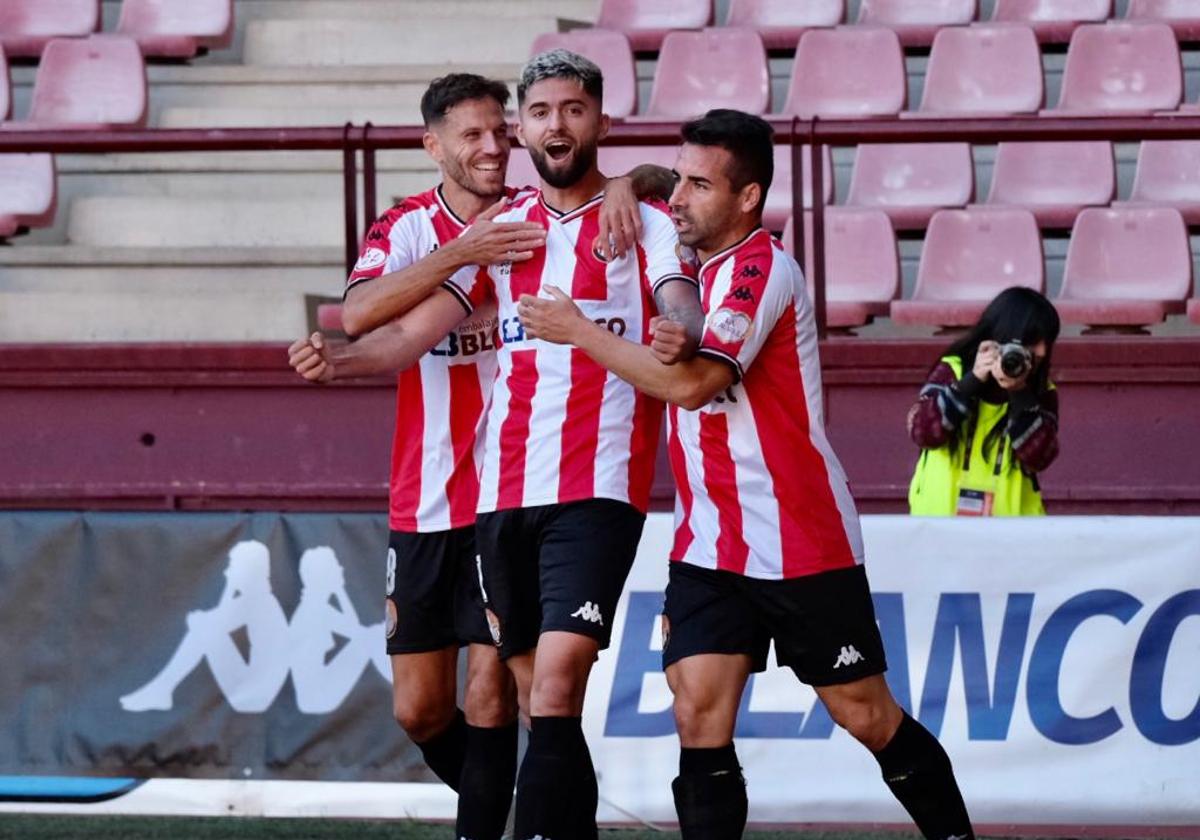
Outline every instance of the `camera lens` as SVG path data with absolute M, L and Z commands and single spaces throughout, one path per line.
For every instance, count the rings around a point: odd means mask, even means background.
M 1030 354 L 1025 348 L 1017 344 L 1009 344 L 1004 347 L 1000 362 L 1001 368 L 1005 375 L 1011 378 L 1017 378 L 1023 375 L 1028 371 L 1031 364 Z

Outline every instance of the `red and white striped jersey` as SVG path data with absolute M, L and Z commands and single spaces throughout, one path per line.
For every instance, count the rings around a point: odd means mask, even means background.
M 736 383 L 710 404 L 694 412 L 672 407 L 669 412 L 669 455 L 677 486 L 676 531 L 671 560 L 763 579 L 793 578 L 862 563 L 863 551 L 858 518 L 844 473 L 825 436 L 816 328 L 801 269 L 761 227 L 735 245 L 711 257 L 700 268 L 700 283 L 706 323 L 699 353 L 735 367 Z
M 479 513 L 602 497 L 627 502 L 643 511 L 647 509 L 662 411 L 661 403 L 644 395 L 575 348 L 527 338 L 516 314 L 521 294 L 537 295 L 544 285 L 556 285 L 571 296 L 588 317 L 630 341 L 649 343 L 649 321 L 656 312 L 652 292 L 661 284 L 678 279 L 694 282 L 691 268 L 679 257 L 677 235 L 664 204 L 641 203 L 643 234 L 635 252 L 607 263 L 598 255 L 600 195 L 567 214 L 549 207 L 540 194 L 520 200 L 496 221 L 532 221 L 547 229 L 547 243 L 530 261 L 489 266 L 464 281 L 461 272 L 446 285 L 472 303 L 492 297 L 497 301 L 500 328 L 499 371 L 488 412 L 480 484 Z
M 430 352 L 398 376 L 396 415 L 389 489 L 389 525 L 394 531 L 429 532 L 473 525 L 478 494 L 478 432 L 496 371 L 496 311 L 494 305 L 476 308 Z M 346 284 L 348 288 L 400 270 L 420 260 L 462 233 L 467 223 L 456 216 L 444 200 L 440 187 L 403 200 L 382 216 L 369 230 L 359 258 Z M 519 194 L 510 188 L 507 195 L 512 200 Z

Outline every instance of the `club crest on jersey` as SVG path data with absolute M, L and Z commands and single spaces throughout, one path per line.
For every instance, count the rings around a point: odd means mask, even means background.
M 372 269 L 382 265 L 387 261 L 387 254 L 380 248 L 371 247 L 364 251 L 354 266 L 354 270 L 359 271 Z
M 607 264 L 611 261 L 608 256 L 604 253 L 603 242 L 600 236 L 597 236 L 593 242 L 592 241 L 591 250 L 592 256 L 596 258 L 599 262 Z
M 725 344 L 735 344 L 745 339 L 751 333 L 752 321 L 748 315 L 728 308 L 721 308 L 710 317 L 708 325 L 715 335 Z

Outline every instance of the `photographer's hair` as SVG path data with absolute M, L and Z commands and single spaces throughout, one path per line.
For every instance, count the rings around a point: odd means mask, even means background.
M 757 211 L 761 214 L 773 176 L 773 129 L 769 123 L 757 116 L 731 109 L 715 109 L 709 111 L 702 117 L 684 124 L 681 131 L 683 141 L 688 144 L 722 148 L 731 153 L 732 162 L 726 173 L 734 190 L 739 191 L 750 183 L 760 184 L 762 195 Z
M 1010 287 L 997 295 L 986 307 L 979 320 L 966 334 L 950 345 L 941 356 L 958 356 L 961 360 L 963 374 L 972 370 L 979 346 L 983 341 L 991 340 L 1001 344 L 1016 340 L 1028 349 L 1042 340 L 1046 345 L 1046 355 L 1030 374 L 1028 385 L 1037 394 L 1043 393 L 1048 387 L 1053 348 L 1060 331 L 1060 318 L 1052 303 L 1037 291 L 1024 287 Z M 984 443 L 984 452 L 988 452 L 1006 423 L 998 423 Z M 973 412 L 968 421 L 973 427 L 974 419 Z
M 503 110 L 511 97 L 506 83 L 471 73 L 452 73 L 433 80 L 423 95 L 420 103 L 421 111 L 425 127 L 430 128 L 441 122 L 452 108 L 465 101 L 490 98 L 496 101 Z
M 559 48 L 541 53 L 531 58 L 522 70 L 517 89 L 518 108 L 525 102 L 527 92 L 535 83 L 548 79 L 566 79 L 576 81 L 586 93 L 599 103 L 603 103 L 603 77 L 600 68 L 593 62 L 582 56 L 567 50 Z

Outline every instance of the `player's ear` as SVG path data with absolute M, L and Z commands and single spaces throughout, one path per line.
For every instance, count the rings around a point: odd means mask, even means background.
M 756 182 L 750 182 L 742 188 L 739 203 L 740 208 L 743 213 L 751 213 L 755 211 L 759 204 L 762 198 L 762 186 Z
M 611 128 L 611 117 L 603 112 L 600 117 L 600 123 L 598 139 L 602 140 L 606 138 Z
M 519 144 L 524 147 L 528 146 L 524 133 L 522 123 L 519 119 L 513 126 L 515 132 L 515 136 Z
M 440 143 L 436 133 L 427 130 L 424 134 L 422 139 L 424 148 L 431 158 L 440 164 L 442 160 L 442 156 Z

